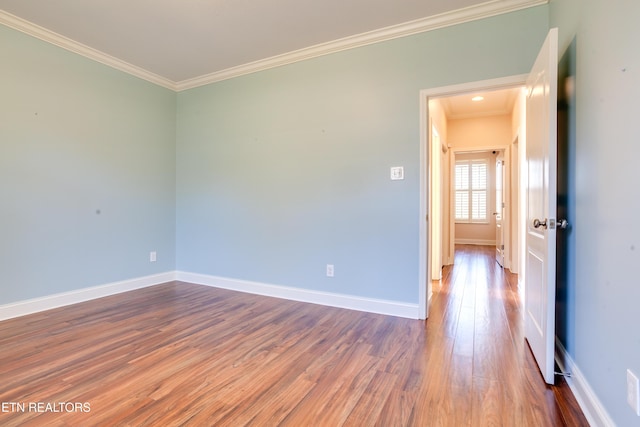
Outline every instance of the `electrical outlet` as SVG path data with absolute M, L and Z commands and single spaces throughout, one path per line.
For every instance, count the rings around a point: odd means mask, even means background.
M 157 256 L 155 251 L 151 251 L 149 255 L 149 261 L 152 262 L 156 262 Z
M 332 264 L 327 264 L 326 267 L 326 276 L 329 277 L 334 277 L 334 265 Z
M 636 415 L 640 416 L 640 383 L 637 377 L 633 374 L 631 370 L 627 370 L 627 401 L 636 414 Z

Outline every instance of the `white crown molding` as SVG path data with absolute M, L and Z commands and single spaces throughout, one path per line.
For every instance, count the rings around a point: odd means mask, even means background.
M 0 24 L 4 25 L 116 69 L 174 91 L 181 91 L 305 60 L 363 46 L 416 34 L 519 10 L 540 5 L 547 4 L 550 0 L 491 0 L 481 4 L 441 14 L 348 37 L 275 56 L 178 82 L 170 80 L 73 40 L 6 12 L 0 10 Z
M 344 38 L 279 55 L 194 78 L 181 81 L 176 83 L 177 91 L 181 91 L 273 68 L 346 50 L 429 31 L 532 7 L 547 4 L 549 0 L 492 0 L 481 4 L 445 13 Z
M 171 90 L 176 91 L 177 87 L 175 82 L 131 64 L 54 32 L 1 10 L 0 11 L 0 23 L 6 26 L 62 48 L 113 68 Z

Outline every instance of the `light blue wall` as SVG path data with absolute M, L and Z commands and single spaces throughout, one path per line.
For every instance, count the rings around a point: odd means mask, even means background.
M 0 25 L 0 304 L 28 299 L 175 269 L 175 93 L 97 63 Z M 149 264 L 150 250 L 157 250 L 158 262 Z
M 334 54 L 182 92 L 178 96 L 177 167 L 177 269 L 184 271 L 410 303 L 418 303 L 419 150 L 419 91 L 423 89 L 524 73 L 530 68 L 548 29 L 548 8 L 544 6 Z M 405 181 L 389 181 L 390 166 L 405 166 Z M 335 264 L 335 278 L 325 278 L 325 264 Z
M 575 216 L 572 220 L 574 224 L 575 242 L 573 253 L 575 264 L 570 290 L 574 332 L 568 335 L 566 345 L 569 352 L 615 423 L 620 426 L 640 425 L 640 420 L 626 403 L 626 368 L 640 375 L 640 345 L 639 318 L 640 287 L 638 277 L 640 262 L 640 200 L 638 188 L 640 181 L 640 149 L 637 102 L 640 97 L 640 57 L 638 53 L 640 5 L 636 0 L 553 0 L 550 9 L 550 23 L 560 28 L 560 46 L 566 49 L 563 54 L 575 67 L 576 90 L 575 101 L 570 107 L 570 115 L 575 117 L 572 137 L 575 145 Z
M 636 0 L 552 0 L 550 7 L 540 7 L 318 58 L 176 94 L 0 26 L 0 304 L 171 270 L 178 270 L 377 298 L 418 303 L 418 90 L 527 72 L 550 24 L 560 27 L 562 59 L 576 76 L 577 90 L 568 110 L 570 178 L 569 219 L 572 224 L 564 344 L 617 425 L 635 425 L 638 420 L 626 403 L 625 370 L 629 368 L 640 375 L 640 338 L 637 331 L 639 291 L 636 266 L 640 265 L 640 200 L 638 194 L 640 146 L 634 126 L 640 89 L 640 57 L 637 53 L 639 4 Z M 389 182 L 389 166 L 404 165 L 406 180 Z M 326 279 L 323 266 L 335 263 L 336 278 Z M 156 249 L 159 262 L 150 265 L 147 253 Z

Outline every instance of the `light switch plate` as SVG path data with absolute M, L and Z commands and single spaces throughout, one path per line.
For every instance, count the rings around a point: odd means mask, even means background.
M 390 172 L 390 179 L 393 180 L 403 180 L 404 178 L 404 168 L 401 166 L 397 167 L 391 167 Z

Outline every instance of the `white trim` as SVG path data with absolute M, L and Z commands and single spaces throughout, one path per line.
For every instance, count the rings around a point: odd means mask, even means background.
M 7 304 L 0 306 L 0 321 L 77 303 L 146 287 L 168 282 L 175 280 L 175 272 L 167 272 L 158 274 L 142 277 L 76 290 Z
M 32 36 L 129 74 L 174 91 L 181 91 L 248 74 L 342 51 L 394 39 L 464 23 L 532 7 L 547 4 L 550 0 L 491 0 L 480 4 L 433 16 L 348 37 L 260 60 L 186 80 L 175 82 L 114 57 L 1 10 L 0 11 L 0 23 Z
M 456 238 L 455 240 L 455 244 L 477 245 L 491 246 L 495 246 L 497 241 L 493 240 L 483 239 L 474 239 Z
M 395 301 L 377 299 L 303 289 L 270 284 L 178 271 L 163 273 L 91 287 L 7 304 L 0 306 L 0 321 L 103 297 L 142 288 L 177 280 L 197 284 L 266 296 L 322 305 L 414 319 L 418 319 L 418 304 L 413 304 Z
M 498 144 L 489 146 L 465 147 L 449 147 L 449 150 L 454 154 L 484 153 L 489 151 L 500 150 L 507 150 L 510 145 L 503 145 Z
M 590 425 L 594 426 L 613 427 L 615 424 L 580 370 L 566 350 L 557 336 L 555 339 L 556 343 L 555 359 L 562 372 L 572 375 L 565 378 L 585 417 Z
M 427 235 L 429 231 L 430 196 L 428 198 L 428 192 L 430 188 L 429 171 L 430 162 L 427 161 L 427 152 L 430 148 L 428 128 L 431 124 L 431 120 L 427 113 L 428 109 L 428 98 L 421 93 L 419 101 L 420 103 L 420 126 L 419 133 L 420 137 L 419 152 L 420 159 L 419 164 L 420 181 L 419 182 L 419 199 L 420 203 L 419 210 L 419 281 L 418 285 L 419 301 L 419 319 L 427 319 L 429 314 L 429 307 L 433 297 L 432 282 L 426 278 L 431 271 L 431 255 L 431 238 L 427 239 Z
M 178 91 L 185 90 L 260 71 L 363 46 L 451 26 L 519 10 L 548 3 L 548 0 L 492 0 L 484 3 L 437 15 L 379 29 L 286 53 L 191 79 L 184 80 L 176 84 Z
M 0 9 L 0 23 L 6 26 L 67 50 L 126 73 L 174 91 L 176 91 L 176 83 L 168 79 L 131 64 L 98 50 L 61 35 L 4 11 Z
M 179 271 L 176 274 L 176 280 L 191 283 L 226 289 L 260 295 L 328 306 L 401 317 L 414 319 L 418 319 L 418 304 L 413 304 L 388 300 L 375 299 L 356 296 L 304 289 L 264 283 Z
M 452 85 L 422 90 L 421 94 L 428 98 L 437 98 L 454 96 L 477 91 L 488 91 L 518 87 L 525 85 L 528 74 L 521 74 L 498 78 Z M 474 147 L 473 150 L 484 150 L 486 147 Z M 456 146 L 449 149 L 456 150 Z

